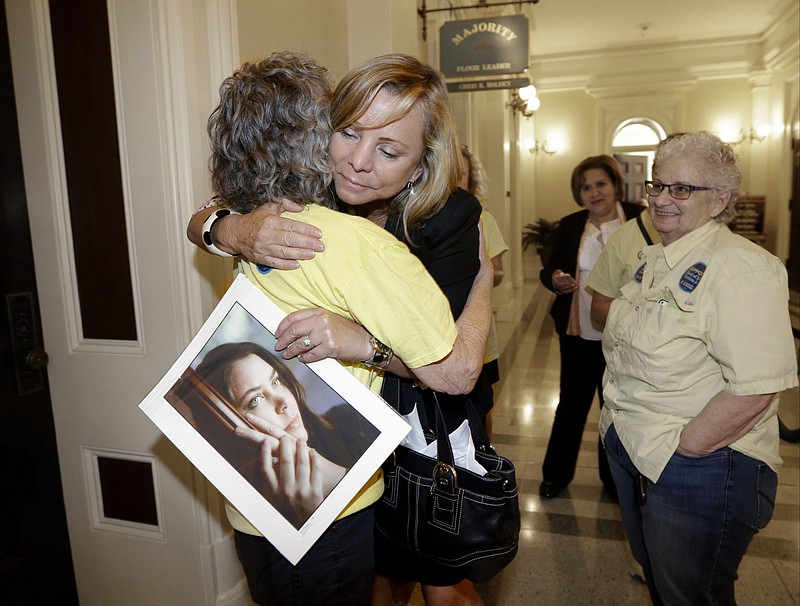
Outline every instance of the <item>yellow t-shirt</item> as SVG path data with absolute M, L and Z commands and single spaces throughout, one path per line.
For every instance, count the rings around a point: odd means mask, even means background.
M 319 307 L 332 311 L 362 325 L 379 340 L 387 345 L 412 369 L 441 360 L 450 353 L 458 334 L 447 299 L 418 259 L 391 234 L 367 220 L 311 204 L 294 218 L 318 227 L 322 232 L 325 251 L 308 260 L 301 261 L 298 270 L 281 270 L 266 268 L 242 261 L 239 266 L 245 276 L 258 286 L 286 313 L 300 309 Z M 340 517 L 359 511 L 378 500 L 383 492 L 382 474 L 379 470 L 345 509 Z M 373 391 L 380 392 L 383 374 L 359 364 L 344 363 L 346 368 Z M 234 508 L 226 503 L 228 517 L 233 527 L 249 534 L 261 534 Z
M 503 254 L 509 250 L 508 246 L 505 242 L 496 220 L 489 212 L 484 210 L 481 214 L 481 218 L 483 226 L 483 233 L 486 244 L 488 255 L 490 259 Z M 484 358 L 484 364 L 497 359 L 499 357 L 495 321 L 493 315 L 487 342 L 486 351 Z
M 622 287 L 620 297 L 613 301 L 603 336 L 603 350 L 607 365 L 604 381 L 604 405 L 599 422 L 603 437 L 612 423 L 637 469 L 655 483 L 677 448 L 683 427 L 701 412 L 713 397 L 722 391 L 737 396 L 775 393 L 798 385 L 796 359 L 788 308 L 787 270 L 777 258 L 713 220 L 665 247 L 661 243 L 644 248 L 642 276 Z M 776 396 L 765 414 L 748 434 L 730 445 L 732 449 L 762 461 L 776 471 L 780 464 Z

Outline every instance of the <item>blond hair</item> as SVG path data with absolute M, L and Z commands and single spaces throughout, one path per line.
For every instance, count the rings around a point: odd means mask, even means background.
M 478 157 L 471 152 L 467 146 L 462 144 L 460 148 L 462 157 L 466 160 L 469 166 L 467 188 L 467 190 L 478 198 L 482 205 L 486 203 L 486 177 L 484 169 Z M 462 165 L 461 170 L 463 175 L 464 168 Z
M 398 193 L 388 205 L 388 212 L 401 216 L 406 236 L 423 221 L 439 212 L 457 186 L 459 166 L 459 149 L 455 123 L 444 80 L 440 72 L 411 56 L 400 54 L 387 54 L 370 59 L 352 70 L 341 80 L 335 90 L 331 107 L 331 120 L 334 131 L 338 132 L 358 124 L 358 120 L 365 114 L 379 92 L 383 90 L 393 98 L 394 106 L 383 122 L 369 128 L 380 128 L 403 118 L 416 106 L 420 107 L 423 118 L 423 152 L 420 161 L 421 175 L 413 184 L 413 191 L 407 188 Z

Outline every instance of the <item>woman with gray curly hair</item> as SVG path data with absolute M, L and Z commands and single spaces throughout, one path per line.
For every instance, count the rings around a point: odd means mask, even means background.
M 212 204 L 205 245 L 214 247 L 214 224 L 232 213 L 256 214 L 265 208 L 280 206 L 284 198 L 299 202 L 301 223 L 324 234 L 325 250 L 286 272 L 264 264 L 263 260 L 240 260 L 239 270 L 288 315 L 274 332 L 284 357 L 304 356 L 305 362 L 332 329 L 340 336 L 326 353 L 333 353 L 358 380 L 378 392 L 385 372 L 410 372 L 430 386 L 456 393 L 472 390 L 480 369 L 490 315 L 491 265 L 477 249 L 478 231 L 475 224 L 474 272 L 466 279 L 464 312 L 454 321 L 448 299 L 417 257 L 377 222 L 334 210 L 329 184 L 341 170 L 329 148 L 352 148 L 353 142 L 367 141 L 378 158 L 370 158 L 359 145 L 354 162 L 380 163 L 380 174 L 372 179 L 346 177 L 336 188 L 352 190 L 353 203 L 367 207 L 364 216 L 383 209 L 364 198 L 363 192 L 391 188 L 394 195 L 407 184 L 428 191 L 424 183 L 441 184 L 441 177 L 426 175 L 431 168 L 421 161 L 423 112 L 417 105 L 398 115 L 386 95 L 373 98 L 360 122 L 375 121 L 373 131 L 349 125 L 335 135 L 331 123 L 331 95 L 326 69 L 304 55 L 283 50 L 258 63 L 246 63 L 222 84 L 219 104 L 209 117 L 208 130 L 212 148 L 210 164 L 214 189 L 227 201 L 225 209 Z M 325 604 L 358 605 L 370 602 L 373 577 L 373 505 L 383 494 L 382 474 L 379 469 L 295 567 L 230 504 L 225 509 L 235 531 L 235 543 L 253 599 L 260 604 Z M 319 501 L 323 488 L 313 470 L 321 463 L 304 440 L 252 413 L 246 416 L 256 429 L 236 429 L 236 436 L 261 446 L 263 475 L 291 501 Z M 300 313 L 300 326 L 311 321 L 315 328 L 294 332 L 284 328 L 289 317 Z M 270 468 L 276 450 L 293 456 L 281 457 L 278 475 Z M 252 408 L 271 404 L 264 393 L 250 401 Z M 324 316 L 324 325 L 312 321 Z
M 740 561 L 753 537 L 772 517 L 780 463 L 776 393 L 799 384 L 789 316 L 787 274 L 781 261 L 760 247 L 731 232 L 725 224 L 733 217 L 742 175 L 732 147 L 707 131 L 679 134 L 664 142 L 656 152 L 652 181 L 645 181 L 653 223 L 663 242 L 643 248 L 636 274 L 612 303 L 603 338 L 603 350 L 607 363 L 600 427 L 618 494 L 623 523 L 635 558 L 642 565 L 654 605 L 735 605 L 734 583 Z
M 228 202 L 229 208 L 242 212 L 252 211 L 267 202 L 273 202 L 290 195 L 305 203 L 315 203 L 335 208 L 327 188 L 331 181 L 333 169 L 327 149 L 331 134 L 330 113 L 331 93 L 326 70 L 312 59 L 297 53 L 283 52 L 274 54 L 265 61 L 244 64 L 220 86 L 221 100 L 207 121 L 212 151 L 209 163 L 214 191 Z

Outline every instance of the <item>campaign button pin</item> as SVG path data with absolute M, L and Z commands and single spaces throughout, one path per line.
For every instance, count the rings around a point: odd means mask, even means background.
M 690 293 L 695 290 L 703 276 L 707 267 L 706 263 L 698 262 L 687 269 L 682 276 L 679 282 L 679 288 L 685 292 Z

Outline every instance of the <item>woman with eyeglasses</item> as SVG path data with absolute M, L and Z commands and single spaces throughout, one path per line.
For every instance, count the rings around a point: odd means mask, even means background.
M 585 282 L 610 236 L 628 219 L 637 216 L 645 208 L 641 205 L 620 202 L 624 196 L 623 179 L 616 162 L 611 156 L 601 155 L 584 159 L 574 169 L 571 178 L 572 199 L 583 209 L 564 217 L 560 221 L 549 257 L 540 273 L 541 283 L 557 295 L 550 310 L 559 338 L 561 361 L 559 402 L 542 468 L 543 478 L 539 491 L 542 498 L 555 498 L 572 481 L 588 414 L 596 392 L 601 406 L 603 402 L 601 385 L 605 364 L 601 349 L 602 332 L 593 327 L 590 317 L 592 295 Z M 598 461 L 601 481 L 612 499 L 616 499 L 616 492 L 602 447 L 598 439 Z
M 677 135 L 664 142 L 655 153 L 652 181 L 646 183 L 651 219 L 663 242 L 644 247 L 633 278 L 611 304 L 603 338 L 603 350 L 607 363 L 600 427 L 618 493 L 622 519 L 634 557 L 643 568 L 654 605 L 735 605 L 734 585 L 738 567 L 754 535 L 769 522 L 773 512 L 780 464 L 776 393 L 799 384 L 788 307 L 787 272 L 781 261 L 760 247 L 728 229 L 741 183 L 741 171 L 732 147 L 707 131 Z

